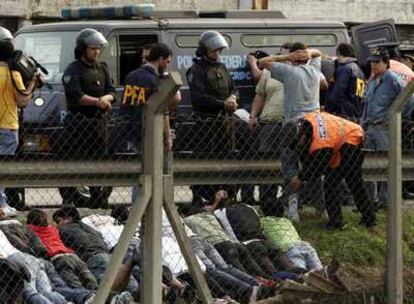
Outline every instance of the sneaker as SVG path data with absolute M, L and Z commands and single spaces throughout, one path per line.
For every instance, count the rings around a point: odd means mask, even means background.
M 132 303 L 133 299 L 132 295 L 129 292 L 125 291 L 121 293 L 114 296 L 111 300 L 110 304 L 127 304 Z
M 288 205 L 287 216 L 288 218 L 295 222 L 300 222 L 300 217 L 298 211 L 298 200 L 296 196 L 292 196 L 290 197 L 289 198 Z
M 253 286 L 251 289 L 251 291 L 248 302 L 249 304 L 254 303 L 256 303 L 257 299 L 258 289 L 259 291 L 259 286 Z
M 93 293 L 85 300 L 84 304 L 92 304 L 94 300 L 95 296 L 95 293 Z

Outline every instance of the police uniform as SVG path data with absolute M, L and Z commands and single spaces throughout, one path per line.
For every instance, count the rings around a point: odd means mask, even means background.
M 87 95 L 98 98 L 108 94 L 114 95 L 114 101 L 116 97 L 115 89 L 110 78 L 108 69 L 106 64 L 102 62 L 88 63 L 82 60 L 76 60 L 69 65 L 65 71 L 63 77 L 63 82 L 69 114 L 65 122 L 67 130 L 67 135 L 71 137 L 65 139 L 69 144 L 69 150 L 63 151 L 71 156 L 80 156 L 83 158 L 87 157 L 100 156 L 107 153 L 108 147 L 107 129 L 105 113 L 101 109 L 96 106 L 88 106 L 80 105 L 79 102 L 82 96 Z
M 121 132 L 123 136 L 123 140 L 127 147 L 123 146 L 128 151 L 132 150 L 139 153 L 139 145 L 141 141 L 143 129 L 143 110 L 145 105 L 153 91 L 159 77 L 159 73 L 151 65 L 145 65 L 127 74 L 125 81 L 124 90 L 122 102 L 120 108 L 120 114 L 123 120 L 123 127 Z
M 367 226 L 371 226 L 375 224 L 375 212 L 373 204 L 368 199 L 363 184 L 362 173 L 361 169 L 363 161 L 363 155 L 360 148 L 364 135 L 361 126 L 345 119 L 323 112 L 319 113 L 313 112 L 305 115 L 303 119 L 303 127 L 305 135 L 305 146 L 301 154 L 301 159 L 302 169 L 299 174 L 299 180 L 306 180 L 311 182 L 322 175 L 325 175 L 324 185 L 325 187 L 325 197 L 326 209 L 329 216 L 329 222 L 330 228 L 340 228 L 342 224 L 341 201 L 337 194 L 341 185 L 341 180 L 344 178 L 353 195 L 358 211 L 362 214 L 361 223 Z
M 192 149 L 198 157 L 212 156 L 213 157 L 222 156 L 228 153 L 231 148 L 231 135 L 229 132 L 228 120 L 224 116 L 226 112 L 224 101 L 233 94 L 237 96 L 236 90 L 230 74 L 223 63 L 209 60 L 205 58 L 195 58 L 193 66 L 187 71 L 187 77 L 194 113 L 195 111 L 196 125 L 195 136 L 191 138 L 192 144 Z M 195 201 L 199 202 L 201 197 L 205 199 L 209 199 L 213 197 L 218 188 L 217 186 L 203 186 L 193 185 L 192 189 L 194 193 Z M 232 196 L 231 191 L 228 195 Z M 229 190 L 225 187 L 224 189 Z
M 188 70 L 187 75 L 193 108 L 195 112 L 205 117 L 203 114 L 217 115 L 224 114 L 225 110 L 224 104 L 225 100 L 233 94 L 237 96 L 237 92 L 230 74 L 223 63 L 213 61 L 203 58 L 202 59 L 196 58 L 192 67 Z

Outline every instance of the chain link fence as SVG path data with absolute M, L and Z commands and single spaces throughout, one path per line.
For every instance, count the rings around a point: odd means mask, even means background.
M 194 253 L 215 303 L 386 303 L 386 248 L 387 210 L 390 206 L 387 187 L 388 165 L 386 146 L 388 125 L 365 124 L 365 141 L 358 135 L 359 126 L 331 116 L 312 116 L 308 122 L 301 125 L 284 125 L 280 122 L 261 122 L 250 126 L 246 114 L 219 116 L 194 115 L 185 121 L 174 120 L 175 136 L 173 159 L 166 158 L 174 176 L 173 198 L 186 236 L 178 236 L 171 222 L 170 210 L 162 213 L 162 224 L 150 228 L 137 222 L 131 224 L 135 232 L 119 268 L 109 275 L 114 278 L 106 303 L 138 303 L 143 292 L 143 271 L 147 256 L 142 258 L 146 232 L 159 229 L 161 240 L 162 285 L 155 288 L 160 294 L 164 303 L 201 303 L 205 299 L 180 244 L 182 239 Z M 129 217 L 131 203 L 144 204 L 146 189 L 138 184 L 139 175 L 143 172 L 142 159 L 149 150 L 130 123 L 121 117 L 75 117 L 66 117 L 64 127 L 50 131 L 50 135 L 30 140 L 30 129 L 26 129 L 23 145 L 38 144 L 48 149 L 39 154 L 22 151 L 15 156 L 1 159 L 1 182 L 6 188 L 7 206 L 2 208 L 0 225 L 1 303 L 12 303 L 20 297 L 23 303 L 92 303 Z M 413 124 L 410 120 L 402 122 L 403 174 L 403 207 L 404 301 L 408 303 L 414 298 L 414 255 L 413 204 L 414 194 Z M 315 138 L 326 138 L 336 133 L 342 142 L 315 145 Z M 335 155 L 322 148 L 335 148 Z

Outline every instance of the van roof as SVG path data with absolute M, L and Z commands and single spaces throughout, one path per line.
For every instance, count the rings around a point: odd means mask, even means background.
M 165 19 L 113 20 L 95 20 L 69 21 L 41 24 L 25 27 L 19 30 L 17 33 L 55 31 L 68 31 L 72 30 L 77 31 L 89 27 L 96 28 L 106 34 L 115 29 L 131 29 L 129 28 L 156 29 L 160 28 L 169 29 L 205 29 L 218 28 L 222 29 L 245 28 L 269 28 L 273 27 L 284 28 L 346 28 L 342 22 L 332 21 L 306 21 L 279 19 L 212 19 Z

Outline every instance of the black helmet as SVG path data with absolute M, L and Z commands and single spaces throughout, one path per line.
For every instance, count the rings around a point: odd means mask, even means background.
M 212 51 L 219 49 L 226 48 L 230 47 L 229 46 L 226 40 L 223 35 L 218 32 L 213 30 L 209 30 L 202 33 L 200 37 L 199 44 L 200 47 L 204 47 Z
M 5 28 L 0 26 L 0 41 L 11 41 L 13 40 L 13 36 L 10 31 Z
M 105 37 L 99 32 L 94 29 L 90 28 L 86 28 L 81 31 L 80 32 L 77 37 L 76 41 L 76 45 L 79 46 L 92 46 L 90 45 L 105 47 L 108 43 Z

